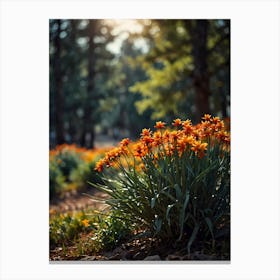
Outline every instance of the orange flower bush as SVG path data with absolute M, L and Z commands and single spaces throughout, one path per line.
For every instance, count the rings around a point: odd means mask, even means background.
M 166 124 L 160 121 L 155 123 L 155 131 L 144 128 L 141 133 L 139 141 L 132 143 L 127 138 L 122 141 L 119 146 L 107 152 L 97 163 L 94 169 L 102 174 L 103 183 L 94 185 L 108 194 L 112 197 L 106 201 L 112 208 L 122 214 L 125 219 L 129 219 L 138 226 L 144 228 L 154 236 L 164 239 L 185 242 L 189 252 L 194 241 L 203 242 L 214 241 L 218 236 L 228 238 L 228 231 L 224 228 L 229 226 L 230 194 L 230 134 L 225 129 L 224 121 L 206 114 L 198 125 L 193 125 L 190 120 L 175 119 L 172 124 L 172 128 L 166 128 Z
M 50 184 L 50 196 L 53 197 L 60 194 L 61 192 L 66 191 L 72 189 L 78 189 L 86 187 L 87 181 L 98 181 L 99 183 L 99 178 L 92 173 L 92 169 L 96 163 L 110 148 L 93 149 L 89 149 L 81 148 L 75 145 L 62 144 L 57 146 L 57 147 L 49 152 Z
M 160 121 L 156 123 L 155 128 L 157 129 L 154 133 L 149 129 L 144 128 L 142 131 L 140 140 L 128 148 L 130 141 L 128 138 L 124 139 L 120 142 L 120 146 L 109 151 L 104 158 L 97 162 L 95 169 L 99 172 L 103 171 L 104 167 L 109 167 L 118 165 L 121 157 L 129 155 L 129 153 L 136 158 L 137 163 L 142 160 L 145 161 L 146 157 L 154 156 L 156 154 L 158 159 L 173 155 L 174 153 L 180 157 L 191 150 L 199 158 L 203 158 L 209 146 L 212 147 L 216 144 L 218 144 L 225 150 L 229 150 L 230 142 L 230 133 L 224 130 L 224 123 L 217 117 L 212 118 L 208 113 L 202 118 L 202 122 L 195 126 L 192 125 L 190 120 L 183 121 L 179 119 L 175 119 L 172 124 L 172 125 L 178 129 L 162 131 L 166 124 Z

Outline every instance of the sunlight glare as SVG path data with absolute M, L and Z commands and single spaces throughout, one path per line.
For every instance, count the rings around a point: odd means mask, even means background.
M 134 19 L 108 19 L 110 20 L 106 20 L 106 21 L 109 25 L 113 27 L 112 34 L 113 35 L 118 35 L 118 34 L 123 32 L 136 33 L 141 33 L 143 29 L 143 27 L 138 20 Z
M 141 33 L 143 30 L 143 26 L 140 22 L 140 20 L 134 19 L 108 19 L 107 18 L 106 23 L 112 27 L 111 35 L 116 36 L 115 41 L 109 44 L 108 45 L 108 49 L 112 52 L 117 54 L 120 50 L 121 45 L 123 41 L 129 37 L 129 34 L 137 33 Z M 146 44 L 140 39 L 139 38 L 136 45 L 141 48 L 145 50 Z

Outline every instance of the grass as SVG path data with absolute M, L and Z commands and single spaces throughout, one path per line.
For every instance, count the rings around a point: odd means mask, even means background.
M 50 213 L 50 225 L 49 229 L 50 233 L 50 255 L 51 259 L 58 255 L 64 259 L 77 259 L 84 255 L 93 255 L 105 250 L 112 250 L 132 234 L 132 228 L 124 221 L 119 219 L 116 212 L 109 211 L 105 212 L 101 212 L 88 209 L 89 210 L 61 213 Z

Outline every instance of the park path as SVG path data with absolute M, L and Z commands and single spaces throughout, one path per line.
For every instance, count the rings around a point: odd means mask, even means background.
M 50 202 L 50 208 L 49 206 L 50 213 L 64 213 L 70 211 L 76 211 L 85 209 L 90 207 L 91 208 L 99 210 L 103 210 L 105 206 L 102 202 L 94 201 L 89 196 L 93 196 L 104 199 L 108 196 L 104 193 L 96 190 L 88 190 L 84 192 L 68 192 L 61 198 L 57 198 L 51 201 Z

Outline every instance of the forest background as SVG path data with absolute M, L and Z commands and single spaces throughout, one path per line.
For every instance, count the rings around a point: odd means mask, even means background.
M 92 148 L 107 141 L 113 144 L 125 136 L 135 139 L 143 127 L 152 127 L 156 120 L 161 120 L 170 123 L 174 118 L 191 119 L 195 124 L 206 112 L 227 120 L 230 116 L 230 20 L 223 19 L 211 20 L 154 20 L 87 20 L 51 19 L 49 23 L 50 77 L 50 149 L 61 143 L 74 143 L 82 147 Z

